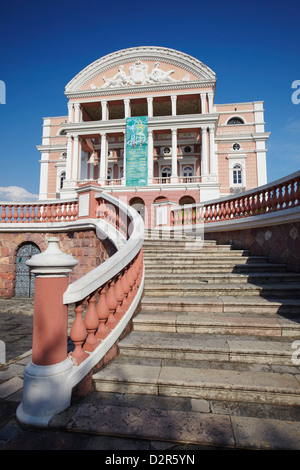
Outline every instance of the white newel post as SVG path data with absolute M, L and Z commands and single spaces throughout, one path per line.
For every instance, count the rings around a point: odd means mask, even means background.
M 74 365 L 67 353 L 68 320 L 67 322 L 68 308 L 63 303 L 63 296 L 69 282 L 69 274 L 78 262 L 70 255 L 63 253 L 58 246 L 58 238 L 53 237 L 48 239 L 48 248 L 43 252 L 34 256 L 27 262 L 32 272 L 36 275 L 35 282 L 34 316 L 32 352 L 32 362 L 27 365 L 24 371 L 24 377 L 22 401 L 17 410 L 17 417 L 23 423 L 33 425 L 47 425 L 52 416 L 69 406 L 71 398 L 71 390 L 67 379 Z

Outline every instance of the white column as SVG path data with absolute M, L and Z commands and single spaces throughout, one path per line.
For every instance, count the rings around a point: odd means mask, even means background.
M 148 117 L 153 117 L 153 97 L 147 97 L 148 113 Z
M 94 180 L 94 174 L 95 156 L 95 152 L 92 152 L 88 160 L 88 179 L 93 180 Z
M 124 104 L 125 118 L 127 118 L 131 116 L 130 101 L 129 99 L 124 99 Z
M 210 174 L 216 175 L 217 173 L 217 166 L 215 150 L 215 145 L 214 134 L 215 128 L 214 126 L 210 126 L 209 129 L 209 140 L 210 165 Z
M 72 179 L 74 180 L 78 180 L 79 176 L 79 156 L 81 156 L 81 152 L 79 149 L 79 145 L 81 148 L 81 142 L 78 136 L 74 136 L 74 149 L 73 156 L 72 175 Z
M 68 135 L 67 140 L 67 151 L 66 170 L 66 180 L 70 180 L 71 178 L 72 160 L 72 155 L 73 137 L 72 135 Z
M 256 142 L 256 147 L 257 169 L 257 185 L 260 186 L 266 184 L 267 184 L 267 171 L 266 158 L 266 154 L 265 141 L 263 140 L 259 140 L 257 141 Z
M 172 181 L 177 182 L 177 178 L 178 174 L 177 169 L 177 129 L 173 128 L 172 129 L 172 169 L 171 180 L 174 180 Z
M 104 132 L 102 133 L 101 134 L 101 145 L 100 164 L 100 173 L 99 178 L 103 184 L 106 179 L 106 165 L 107 167 L 106 158 L 106 152 L 107 142 L 106 133 Z
M 176 116 L 177 115 L 176 104 L 177 100 L 177 96 L 176 95 L 172 95 L 171 97 L 172 111 L 172 116 Z
M 68 103 L 68 122 L 71 123 L 73 122 L 73 103 Z
M 153 180 L 153 131 L 148 129 L 148 184 L 152 184 Z
M 201 114 L 207 113 L 206 112 L 206 93 L 202 93 L 200 94 L 201 100 Z
M 108 112 L 107 105 L 107 101 L 101 101 L 102 113 L 102 120 L 107 120 L 108 118 Z
M 208 112 L 211 113 L 213 112 L 213 93 L 211 92 L 209 93 L 208 94 L 208 103 L 209 107 Z
M 201 156 L 201 176 L 206 176 L 207 174 L 207 130 L 206 126 L 201 128 L 202 136 Z
M 49 157 L 49 153 L 44 153 L 43 151 L 41 156 L 40 177 L 39 196 L 39 200 L 43 200 L 47 199 L 47 195 L 48 177 L 48 168 L 49 162 L 48 164 Z
M 81 107 L 79 103 L 75 103 L 74 106 L 75 111 L 75 115 L 74 122 L 76 123 L 80 122 L 80 115 Z

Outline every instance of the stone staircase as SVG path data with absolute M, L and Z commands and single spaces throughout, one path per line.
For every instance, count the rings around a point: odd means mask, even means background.
M 134 319 L 132 332 L 119 343 L 119 355 L 109 365 L 93 376 L 99 420 L 95 430 L 99 433 L 193 445 L 208 445 L 220 448 L 247 448 L 300 449 L 300 370 L 292 355 L 296 353 L 293 342 L 300 338 L 300 275 L 286 272 L 284 265 L 271 264 L 263 257 L 250 257 L 248 252 L 187 237 L 182 239 L 144 239 L 144 256 L 146 279 L 140 313 Z M 80 414 L 75 421 L 80 427 Z M 87 412 L 83 406 L 81 413 Z

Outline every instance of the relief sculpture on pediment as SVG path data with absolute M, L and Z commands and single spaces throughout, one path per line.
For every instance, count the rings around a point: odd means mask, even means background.
M 102 77 L 105 83 L 99 88 L 107 88 L 114 87 L 118 88 L 128 86 L 159 84 L 163 83 L 172 82 L 189 81 L 189 75 L 187 74 L 183 79 L 179 80 L 174 79 L 171 75 L 174 73 L 174 70 L 163 71 L 160 67 L 160 63 L 156 62 L 151 72 L 148 74 L 148 65 L 144 63 L 138 60 L 129 67 L 129 75 L 126 74 L 124 70 L 124 66 L 120 65 L 118 68 L 118 72 L 111 78 Z M 94 89 L 98 87 L 91 83 L 90 88 Z

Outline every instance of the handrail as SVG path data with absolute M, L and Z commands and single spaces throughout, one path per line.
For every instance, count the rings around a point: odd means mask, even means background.
M 176 206 L 171 208 L 171 226 L 193 225 L 201 223 L 209 223 L 227 220 L 233 220 L 270 213 L 293 208 L 300 205 L 300 170 L 284 178 L 275 181 L 266 185 L 231 196 L 217 199 L 201 203 L 182 206 Z

